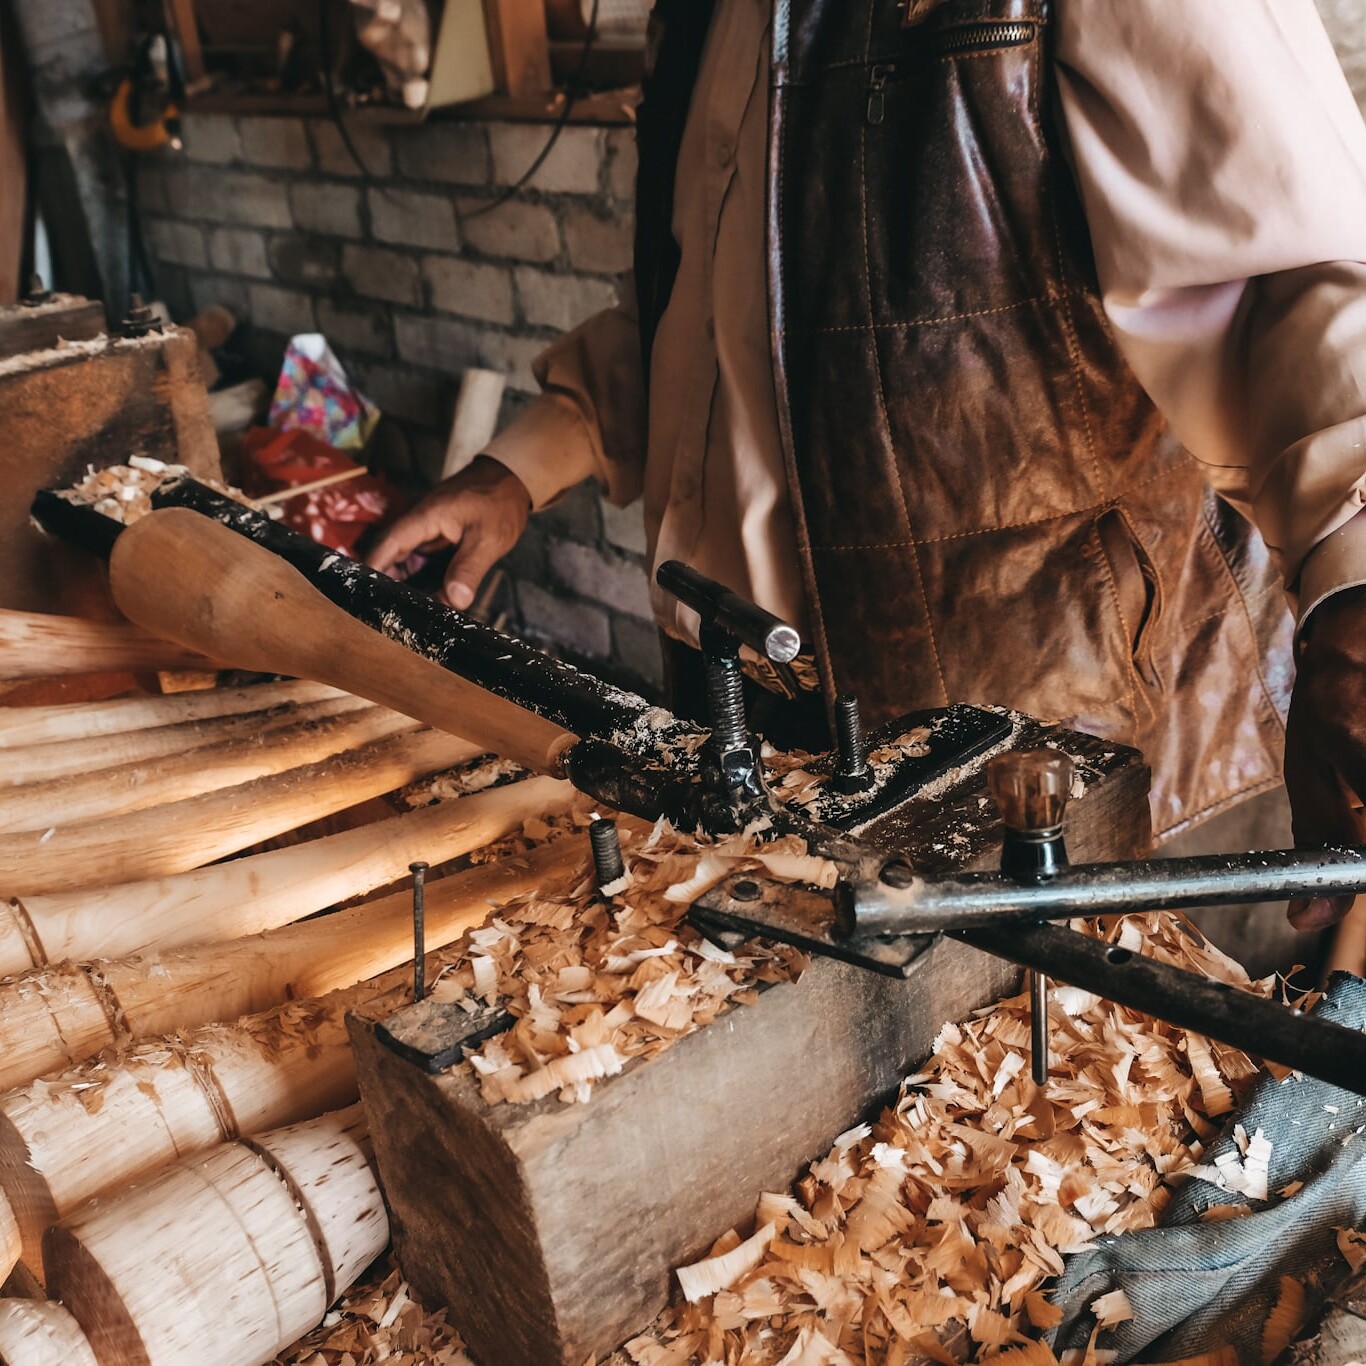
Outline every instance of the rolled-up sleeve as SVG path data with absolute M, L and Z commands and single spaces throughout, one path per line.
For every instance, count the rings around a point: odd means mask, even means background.
M 1352 522 L 1366 504 L 1366 128 L 1311 0 L 1061 0 L 1057 52 L 1058 93 L 1071 157 L 1090 227 L 1105 310 L 1120 346 L 1136 375 L 1217 490 L 1254 521 L 1278 561 L 1303 614 L 1333 590 L 1366 581 L 1366 521 Z
M 645 402 L 639 332 L 632 290 L 623 284 L 621 303 L 597 314 L 550 345 L 532 364 L 543 393 L 489 444 L 485 451 L 513 471 L 527 488 L 535 510 L 544 507 L 569 488 L 591 476 L 597 479 L 610 501 L 623 506 L 640 495 L 645 455 Z

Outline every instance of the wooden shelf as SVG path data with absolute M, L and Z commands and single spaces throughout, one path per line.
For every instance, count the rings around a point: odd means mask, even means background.
M 414 125 L 433 120 L 499 120 L 552 123 L 559 117 L 559 91 L 537 96 L 492 95 L 460 105 L 444 107 L 426 114 L 386 105 L 371 105 L 345 111 L 346 121 L 381 125 Z M 189 99 L 187 113 L 214 113 L 328 118 L 328 103 L 323 95 L 210 90 Z M 573 124 L 626 126 L 634 122 L 633 112 L 641 94 L 637 86 L 616 90 L 596 92 L 576 100 L 568 122 Z

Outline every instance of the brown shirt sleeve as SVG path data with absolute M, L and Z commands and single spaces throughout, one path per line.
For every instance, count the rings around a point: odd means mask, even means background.
M 532 368 L 543 391 L 532 405 L 491 441 L 486 452 L 512 470 L 525 485 L 537 510 L 586 478 L 595 476 L 611 502 L 624 506 L 640 496 L 645 456 L 645 405 L 639 333 L 632 288 L 626 284 L 621 303 L 594 316 L 550 345 L 535 361 Z

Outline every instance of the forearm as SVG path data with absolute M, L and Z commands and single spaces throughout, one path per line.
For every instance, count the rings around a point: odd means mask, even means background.
M 587 477 L 595 477 L 611 501 L 624 505 L 640 494 L 645 451 L 644 390 L 638 328 L 629 298 L 621 306 L 600 313 L 549 346 L 532 365 L 543 392 L 531 406 L 491 441 L 485 451 L 516 474 L 530 493 L 533 508 L 541 508 Z

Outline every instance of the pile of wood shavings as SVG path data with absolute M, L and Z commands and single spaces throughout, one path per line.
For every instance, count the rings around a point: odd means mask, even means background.
M 556 1092 L 566 1102 L 587 1102 L 594 1080 L 618 1073 L 629 1059 L 656 1054 L 735 1004 L 754 1000 L 762 984 L 797 979 L 809 960 L 786 946 L 752 943 L 733 954 L 713 946 L 683 919 L 691 900 L 732 872 L 753 866 L 774 877 L 833 885 L 835 866 L 807 854 L 805 842 L 793 836 L 762 844 L 738 834 L 702 847 L 661 820 L 652 826 L 629 817 L 616 818 L 627 874 L 608 899 L 597 896 L 590 876 L 564 891 L 522 898 L 466 938 L 461 958 L 433 984 L 434 997 L 457 1002 L 471 1013 L 501 1003 L 517 1018 L 513 1027 L 482 1045 L 469 1059 L 488 1103 L 533 1101 Z M 588 807 L 579 807 L 572 818 L 582 828 L 593 819 Z M 525 834 L 545 837 L 539 825 Z
M 1052 992 L 1052 1077 L 1045 1093 L 1028 1077 L 1028 997 L 1012 998 L 940 1033 L 933 1055 L 876 1123 L 850 1129 L 789 1193 L 763 1195 L 752 1235 L 724 1234 L 707 1259 L 678 1273 L 685 1300 L 625 1347 L 635 1366 L 852 1366 L 853 1362 L 892 1366 L 923 1360 L 991 1366 L 1051 1366 L 1055 1356 L 1036 1337 L 1058 1320 L 1042 1286 L 1063 1270 L 1063 1254 L 1086 1247 L 1096 1235 L 1152 1226 L 1169 1199 L 1169 1181 L 1189 1172 L 1257 1070 L 1245 1054 L 1073 988 Z M 1251 985 L 1238 965 L 1198 938 L 1177 916 L 1153 914 L 1115 922 L 1102 937 L 1216 979 L 1269 995 L 1273 979 Z M 1121 1292 L 1093 1305 L 1103 1329 L 1131 1316 Z M 1103 1341 L 1094 1340 L 1077 1362 L 1104 1361 Z
M 86 476 L 72 487 L 61 491 L 61 496 L 73 504 L 93 507 L 95 511 L 127 525 L 152 511 L 151 495 L 165 479 L 191 474 L 185 466 L 166 463 L 148 456 L 132 455 L 126 464 L 97 469 L 88 466 Z M 250 500 L 240 491 L 212 478 L 195 476 L 197 480 L 219 493 L 250 506 Z M 283 515 L 273 506 L 265 509 L 271 516 Z
M 444 1310 L 428 1314 L 414 1298 L 397 1270 L 384 1274 L 382 1281 L 367 1277 L 352 1288 L 316 1329 L 273 1360 L 280 1366 L 362 1366 L 387 1361 L 406 1361 L 431 1366 L 475 1366 L 458 1334 L 447 1324 Z M 387 1259 L 379 1264 L 387 1267 Z

